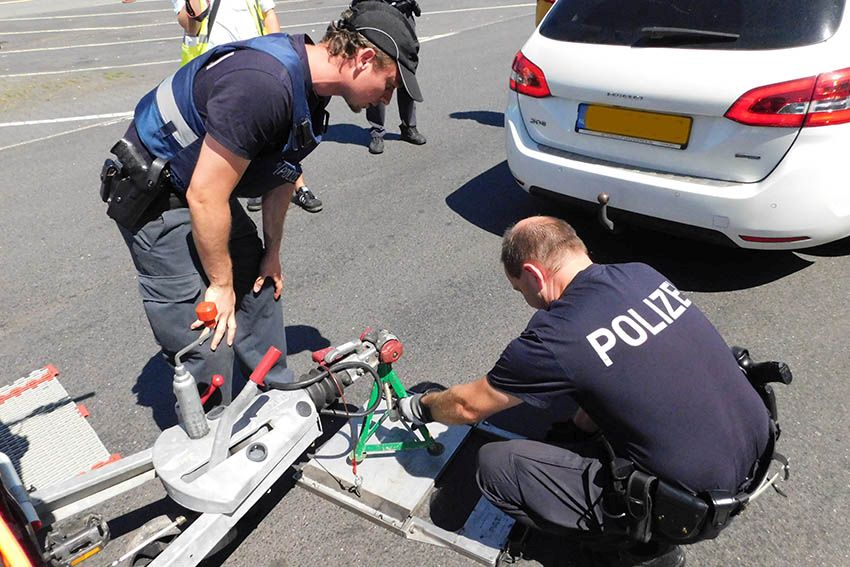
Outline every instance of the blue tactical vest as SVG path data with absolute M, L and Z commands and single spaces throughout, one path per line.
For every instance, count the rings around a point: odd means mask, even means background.
M 212 61 L 234 51 L 242 49 L 254 49 L 271 55 L 285 67 L 291 80 L 293 93 L 292 124 L 289 137 L 281 152 L 284 161 L 288 154 L 318 144 L 322 135 L 316 136 L 313 131 L 301 60 L 292 45 L 288 34 L 275 34 L 217 46 L 192 60 L 160 83 L 158 87 L 146 94 L 136 106 L 134 117 L 136 129 L 142 142 L 153 156 L 170 161 L 175 159 L 196 161 L 206 130 L 194 102 L 193 91 L 195 77 L 199 70 Z

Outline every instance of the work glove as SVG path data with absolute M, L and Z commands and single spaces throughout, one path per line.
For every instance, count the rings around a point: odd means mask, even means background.
M 425 394 L 419 393 L 399 399 L 398 404 L 398 408 L 401 418 L 415 425 L 420 426 L 433 421 L 429 408 L 423 404 L 421 400 Z

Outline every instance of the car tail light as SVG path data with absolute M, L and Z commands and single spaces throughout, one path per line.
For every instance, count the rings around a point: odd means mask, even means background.
M 820 126 L 850 122 L 850 68 L 844 69 L 819 75 L 817 80 L 808 114 L 804 126 Z
M 512 67 L 512 72 L 510 78 L 510 88 L 518 93 L 537 98 L 547 97 L 551 95 L 549 88 L 542 70 L 523 55 L 521 51 L 516 54 Z
M 726 112 L 725 117 L 744 124 L 756 126 L 785 127 L 820 126 L 850 122 L 850 68 L 821 74 L 816 77 L 809 77 L 765 86 L 750 90 L 739 98 Z

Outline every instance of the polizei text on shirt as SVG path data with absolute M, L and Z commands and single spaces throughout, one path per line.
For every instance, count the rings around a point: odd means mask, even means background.
M 692 302 L 681 296 L 679 290 L 669 282 L 665 281 L 636 307 L 628 309 L 624 314 L 614 317 L 608 326 L 599 328 L 588 334 L 587 339 L 607 368 L 614 363 L 609 353 L 620 341 L 631 347 L 638 347 L 646 342 L 650 335 L 655 336 L 666 329 L 685 312 Z

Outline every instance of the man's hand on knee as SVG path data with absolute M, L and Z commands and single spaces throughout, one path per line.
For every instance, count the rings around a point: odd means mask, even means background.
M 268 277 L 273 281 L 275 290 L 274 297 L 277 301 L 281 296 L 284 284 L 284 278 L 280 260 L 279 253 L 276 249 L 273 253 L 266 253 L 263 258 L 260 265 L 260 271 L 255 281 L 253 288 L 253 293 L 259 293 Z

